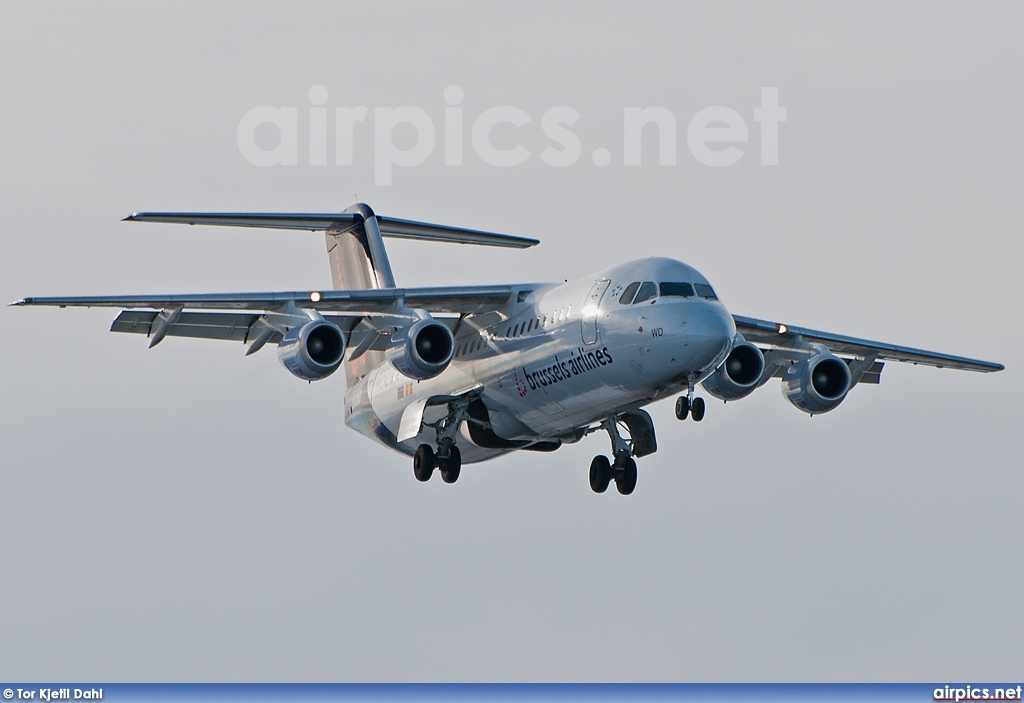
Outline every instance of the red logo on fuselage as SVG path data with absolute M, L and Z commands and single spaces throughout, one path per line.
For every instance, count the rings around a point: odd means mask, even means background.
M 526 397 L 528 389 L 526 384 L 518 375 L 518 370 L 514 368 L 514 379 L 517 391 L 520 397 Z

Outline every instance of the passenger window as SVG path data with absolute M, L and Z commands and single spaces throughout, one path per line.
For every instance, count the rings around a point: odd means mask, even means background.
M 694 297 L 694 288 L 690 283 L 680 282 L 662 282 L 660 285 L 660 293 L 662 296 L 685 297 Z
M 626 287 L 619 299 L 619 304 L 628 305 L 632 303 L 637 291 L 640 286 L 640 282 L 633 282 Z
M 697 283 L 695 287 L 697 295 L 710 300 L 718 300 L 717 296 L 713 290 L 709 285 Z
M 640 288 L 634 302 L 636 304 L 653 299 L 657 296 L 657 286 L 652 282 L 644 282 Z

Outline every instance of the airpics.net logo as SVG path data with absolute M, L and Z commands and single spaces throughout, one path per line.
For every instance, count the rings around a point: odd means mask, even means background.
M 392 185 L 395 167 L 410 168 L 426 163 L 438 147 L 438 129 L 428 111 L 416 106 L 389 107 L 337 106 L 332 113 L 326 105 L 329 91 L 320 84 L 308 89 L 308 146 L 301 155 L 311 167 L 328 165 L 329 116 L 333 118 L 334 166 L 353 166 L 356 140 L 363 142 L 372 131 L 375 186 Z M 574 108 L 562 105 L 548 108 L 540 118 L 540 129 L 548 143 L 536 155 L 517 141 L 496 146 L 492 135 L 501 124 L 503 131 L 536 128 L 532 114 L 510 104 L 492 107 L 472 116 L 463 113 L 464 90 L 456 84 L 443 90 L 444 114 L 440 140 L 445 166 L 462 166 L 470 157 L 497 168 L 517 167 L 536 157 L 551 167 L 571 167 L 583 157 L 584 145 L 572 128 L 582 117 Z M 256 166 L 294 166 L 300 163 L 299 132 L 300 107 L 258 106 L 243 114 L 237 128 L 237 145 L 245 160 Z M 701 108 L 686 124 L 685 135 L 687 150 L 696 161 L 711 168 L 734 165 L 744 157 L 750 141 L 748 123 L 741 113 L 723 105 Z M 656 137 L 659 166 L 677 165 L 678 122 L 673 112 L 663 106 L 623 107 L 622 166 L 642 166 L 643 139 Z M 786 121 L 786 109 L 780 106 L 777 87 L 762 87 L 760 105 L 753 110 L 752 121 L 760 126 L 759 153 L 761 166 L 774 166 L 779 164 L 779 124 Z M 592 164 L 604 168 L 613 162 L 612 151 L 602 146 L 589 151 Z M 273 147 L 258 137 L 269 132 L 277 137 Z M 406 139 L 395 141 L 399 132 L 416 135 L 409 146 Z M 463 153 L 468 131 L 472 157 Z

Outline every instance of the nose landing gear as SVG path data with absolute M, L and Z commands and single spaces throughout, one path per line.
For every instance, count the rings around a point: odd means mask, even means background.
M 677 399 L 675 406 L 675 416 L 680 421 L 684 420 L 690 415 L 696 423 L 700 421 L 704 418 L 706 408 L 704 399 L 700 397 L 694 398 L 694 394 L 693 379 L 690 379 L 688 394 Z

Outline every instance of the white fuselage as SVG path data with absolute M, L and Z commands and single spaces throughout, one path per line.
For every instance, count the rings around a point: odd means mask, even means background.
M 629 304 L 619 302 L 632 283 L 685 283 L 710 288 L 707 280 L 691 266 L 670 259 L 652 258 L 627 263 L 565 284 L 517 285 L 509 303 L 499 311 L 465 316 L 455 328 L 455 357 L 443 374 L 418 382 L 399 373 L 389 363 L 381 364 L 347 390 L 346 425 L 398 451 L 412 455 L 419 444 L 434 442 L 435 431 L 425 425 L 415 438 L 397 441 L 403 413 L 410 405 L 429 397 L 461 395 L 475 388 L 486 409 L 491 432 L 510 443 L 576 441 L 583 427 L 688 388 L 715 370 L 728 355 L 736 332 L 732 317 L 720 301 L 706 295 L 659 296 Z M 458 440 L 464 463 L 481 461 L 512 451 L 512 447 L 477 446 L 464 426 Z M 425 424 L 447 412 L 443 407 L 426 407 Z

